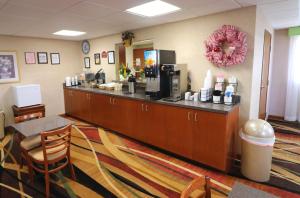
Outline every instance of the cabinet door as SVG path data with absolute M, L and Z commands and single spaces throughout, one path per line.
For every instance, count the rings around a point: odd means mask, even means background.
M 91 94 L 86 92 L 80 92 L 80 104 L 81 106 L 79 118 L 83 119 L 81 120 L 87 120 L 85 121 L 91 122 L 91 111 L 92 111 L 90 99 L 91 98 Z
M 102 109 L 103 115 L 102 119 L 103 127 L 113 130 L 114 120 L 114 116 L 115 114 L 113 106 L 113 97 L 105 95 L 103 97 L 103 105 Z
M 115 97 L 112 99 L 113 109 L 113 122 L 112 129 L 130 137 L 134 137 L 134 130 L 136 122 L 136 111 L 137 105 L 135 101 L 131 100 Z
M 84 120 L 89 121 L 88 112 L 89 105 L 88 94 L 87 92 L 78 91 L 76 90 L 72 90 L 72 104 L 71 102 L 72 108 L 72 115 L 76 117 Z
M 195 123 L 194 128 L 195 140 L 193 150 L 193 158 L 198 161 L 222 170 L 224 170 L 227 156 L 226 152 L 227 148 L 226 142 L 226 115 L 217 113 L 199 111 L 195 111 L 195 117 L 194 115 Z
M 192 157 L 192 153 L 194 141 L 194 134 L 193 130 L 194 120 L 193 118 L 194 114 L 193 110 L 189 109 L 174 107 L 164 107 L 168 109 L 165 110 L 166 114 L 166 129 L 167 133 L 166 148 L 168 150 L 171 152 L 190 158 Z
M 146 102 L 144 103 L 140 103 L 137 112 L 137 130 L 135 135 L 140 140 L 158 147 L 165 148 L 166 146 L 166 141 L 165 120 L 165 113 L 164 106 L 156 104 Z
M 92 94 L 91 99 L 91 110 L 92 108 L 91 115 L 91 122 L 98 125 L 103 126 L 104 122 L 105 112 L 105 96 L 100 94 Z
M 71 102 L 72 104 L 72 99 L 71 95 L 73 93 L 71 93 L 72 91 L 68 89 L 64 89 L 64 99 L 65 109 L 65 113 L 68 115 L 72 115 L 72 110 L 71 106 L 72 108 Z

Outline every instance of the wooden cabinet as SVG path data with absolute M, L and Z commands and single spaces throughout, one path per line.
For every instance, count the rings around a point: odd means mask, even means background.
M 193 127 L 194 133 L 194 141 L 192 149 L 193 153 L 192 158 L 195 160 L 200 162 L 204 164 L 208 164 L 213 167 L 219 169 L 224 169 L 224 163 L 227 159 L 226 148 L 224 143 L 225 143 L 226 138 L 231 138 L 226 136 L 226 115 L 217 113 L 198 111 L 194 111 L 194 129 Z
M 166 144 L 165 118 L 164 106 L 148 102 L 144 102 L 138 101 L 140 102 L 136 102 L 138 107 L 137 106 L 137 111 L 136 115 L 137 117 L 136 122 L 137 122 L 135 130 L 135 135 L 136 139 L 140 140 L 147 143 L 158 147 L 165 148 Z
M 82 91 L 74 89 L 65 88 L 64 92 L 65 98 L 65 108 L 67 114 L 98 125 L 152 145 L 207 165 L 223 171 L 229 171 L 231 161 L 234 135 L 237 132 L 239 107 L 235 107 L 231 112 L 225 113 L 217 113 L 182 107 L 161 104 L 149 101 L 144 101 Z
M 118 131 L 122 133 L 131 137 L 134 136 L 134 126 L 136 122 L 136 105 L 135 101 L 114 97 L 106 95 L 97 94 L 93 94 L 91 101 L 92 111 L 91 118 L 91 122 L 112 130 Z
M 193 131 L 194 125 L 193 110 L 183 108 L 165 107 L 166 117 L 166 138 L 167 136 L 166 145 L 166 149 L 177 154 L 185 156 L 189 158 L 193 157 L 192 156 L 192 152 L 191 145 L 193 145 L 194 134 Z
M 72 115 L 72 100 L 73 102 L 72 97 L 72 90 L 68 89 L 64 89 L 64 99 L 65 109 L 65 113 L 68 115 Z
M 66 114 L 71 115 L 77 118 L 88 121 L 89 123 L 91 120 L 91 102 L 90 104 L 91 97 L 91 93 L 86 92 L 82 91 L 72 90 L 65 89 L 64 93 L 65 99 L 65 110 Z

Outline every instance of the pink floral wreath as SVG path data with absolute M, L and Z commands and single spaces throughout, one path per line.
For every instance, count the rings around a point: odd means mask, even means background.
M 216 30 L 208 39 L 205 43 L 206 48 L 206 52 L 205 56 L 209 59 L 208 60 L 219 67 L 223 66 L 225 67 L 229 66 L 243 63 L 245 61 L 247 50 L 247 37 L 246 33 L 239 31 L 237 27 L 230 25 L 223 25 L 220 29 Z M 226 51 L 224 48 L 226 44 L 228 48 Z

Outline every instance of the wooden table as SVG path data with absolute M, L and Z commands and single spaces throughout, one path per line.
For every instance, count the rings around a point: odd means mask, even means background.
M 50 117 L 45 117 L 38 119 L 27 121 L 19 123 L 12 124 L 11 126 L 25 137 L 28 137 L 38 135 L 42 132 L 44 131 L 48 131 L 56 129 L 61 128 L 67 125 L 72 124 L 75 122 L 68 119 L 66 119 L 60 116 L 48 116 Z

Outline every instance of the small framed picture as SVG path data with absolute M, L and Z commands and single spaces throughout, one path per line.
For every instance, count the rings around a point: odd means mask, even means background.
M 54 65 L 60 64 L 60 54 L 58 53 L 50 53 L 51 64 Z
M 25 63 L 28 64 L 36 64 L 35 52 L 25 52 Z
M 37 52 L 38 65 L 39 64 L 48 64 L 48 57 L 47 52 Z
M 7 83 L 18 82 L 19 80 L 19 71 L 17 63 L 17 56 L 16 52 L 0 52 L 0 83 Z
M 108 64 L 115 64 L 115 52 L 113 51 L 109 51 L 107 52 L 108 58 Z
M 94 53 L 95 65 L 100 65 L 101 64 L 100 53 L 96 53 L 95 55 Z
M 90 68 L 90 58 L 88 57 L 84 57 L 84 60 L 85 68 Z

